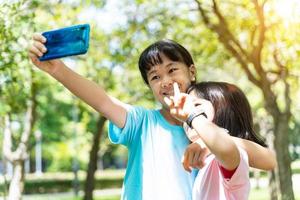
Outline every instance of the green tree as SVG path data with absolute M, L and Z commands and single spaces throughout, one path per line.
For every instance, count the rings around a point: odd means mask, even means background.
M 24 177 L 24 161 L 28 156 L 29 140 L 36 118 L 35 112 L 36 108 L 36 95 L 35 88 L 36 86 L 32 78 L 34 72 L 28 67 L 28 61 L 26 52 L 26 48 L 28 39 L 26 33 L 33 31 L 31 24 L 27 22 L 34 16 L 29 11 L 35 2 L 24 1 L 20 1 L 16 3 L 0 3 L 0 28 L 1 32 L 0 37 L 0 75 L 0 79 L 1 85 L 0 90 L 1 94 L 0 99 L 0 117 L 4 120 L 3 135 L 3 153 L 4 159 L 13 165 L 13 174 L 10 182 L 8 199 L 20 199 L 23 191 Z M 11 128 L 11 122 L 14 122 L 20 125 L 19 129 L 12 131 Z M 24 114 L 25 113 L 25 118 L 23 121 Z
M 292 187 L 291 172 L 291 161 L 289 151 L 289 141 L 287 136 L 289 128 L 289 123 L 292 115 L 291 110 L 291 96 L 290 81 L 291 77 L 290 72 L 292 70 L 291 66 L 284 57 L 282 51 L 277 44 L 285 39 L 283 34 L 275 34 L 281 24 L 277 22 L 276 30 L 267 16 L 272 17 L 272 13 L 264 11 L 268 1 L 261 2 L 254 0 L 251 4 L 246 1 L 241 2 L 240 6 L 235 6 L 232 8 L 215 0 L 212 0 L 209 5 L 205 5 L 202 1 L 196 1 L 201 18 L 206 27 L 216 34 L 220 42 L 230 54 L 237 62 L 244 71 L 251 82 L 261 90 L 265 102 L 264 106 L 266 110 L 272 117 L 274 140 L 273 142 L 279 167 L 275 169 L 276 179 L 279 184 L 279 197 L 283 199 L 294 199 L 294 195 Z M 230 8 L 234 12 L 238 12 L 238 9 L 244 10 L 244 12 L 255 13 L 255 15 L 244 17 L 243 20 L 236 20 L 233 22 L 239 24 L 239 27 L 233 27 L 232 20 L 228 20 L 226 14 Z M 247 36 L 244 41 L 236 36 L 238 32 L 242 32 Z M 272 198 L 277 198 L 275 194 Z M 270 78 L 271 73 L 274 77 Z

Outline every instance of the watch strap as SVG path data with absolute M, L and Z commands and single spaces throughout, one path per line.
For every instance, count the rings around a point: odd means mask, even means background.
M 203 115 L 206 119 L 207 117 L 207 116 L 203 110 L 198 110 L 194 112 L 193 112 L 190 114 L 189 114 L 187 119 L 186 122 L 189 127 L 192 128 L 192 122 L 194 119 L 195 118 L 201 115 Z

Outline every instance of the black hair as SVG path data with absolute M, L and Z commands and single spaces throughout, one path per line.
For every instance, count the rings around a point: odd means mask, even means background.
M 172 40 L 167 39 L 163 39 L 154 43 L 149 46 L 141 53 L 138 64 L 139 64 L 139 69 L 145 83 L 148 85 L 149 83 L 147 79 L 147 72 L 154 66 L 162 63 L 161 55 L 163 55 L 169 58 L 170 60 L 184 63 L 189 67 L 194 64 L 192 57 L 188 51 L 183 46 Z
M 267 147 L 266 143 L 255 133 L 253 123 L 253 119 L 250 105 L 244 93 L 236 86 L 232 84 L 224 82 L 202 82 L 190 86 L 187 93 L 194 91 L 197 96 L 204 99 L 209 100 L 213 105 L 215 111 L 215 115 L 213 121 L 217 125 L 228 130 L 230 135 L 233 136 L 249 140 L 259 144 L 265 147 Z

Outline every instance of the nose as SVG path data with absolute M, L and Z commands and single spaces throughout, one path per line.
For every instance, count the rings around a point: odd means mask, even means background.
M 167 88 L 172 87 L 174 81 L 168 76 L 167 76 L 163 77 L 163 78 L 161 82 L 161 87 L 163 88 Z

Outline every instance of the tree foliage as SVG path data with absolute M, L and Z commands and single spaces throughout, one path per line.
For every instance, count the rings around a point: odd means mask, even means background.
M 292 116 L 289 122 L 289 132 L 290 142 L 298 146 L 300 141 L 298 132 L 300 121 L 298 115 L 300 108 L 296 101 L 300 98 L 299 83 L 300 45 L 299 36 L 300 28 L 299 17 L 289 21 L 278 14 L 275 0 L 266 1 L 264 12 L 266 28 L 263 49 L 258 44 L 260 36 L 258 30 L 260 23 L 254 2 L 261 4 L 265 1 L 252 1 L 248 0 L 232 1 L 155 0 L 147 1 L 140 0 L 108 1 L 103 0 L 91 1 L 39 1 L 21 0 L 14 3 L 6 2 L 0 4 L 0 118 L 9 112 L 12 116 L 12 120 L 18 122 L 20 127 L 13 135 L 17 141 L 23 128 L 22 119 L 27 107 L 27 101 L 32 93 L 33 83 L 36 93 L 37 106 L 36 111 L 37 116 L 34 130 L 41 130 L 43 137 L 43 152 L 47 170 L 71 170 L 70 161 L 74 155 L 78 155 L 81 168 L 85 170 L 88 159 L 87 153 L 91 147 L 93 136 L 97 130 L 98 114 L 73 96 L 64 88 L 54 80 L 32 66 L 28 59 L 27 52 L 27 47 L 33 32 L 41 32 L 68 26 L 75 24 L 87 23 L 91 25 L 90 43 L 89 52 L 85 55 L 63 59 L 69 66 L 79 73 L 103 86 L 111 95 L 131 104 L 136 104 L 148 107 L 153 107 L 157 106 L 149 89 L 144 83 L 139 73 L 137 64 L 140 53 L 150 44 L 159 39 L 166 38 L 175 40 L 182 44 L 192 53 L 198 72 L 198 81 L 216 80 L 232 82 L 238 85 L 246 92 L 254 111 L 257 123 L 264 119 L 270 120 L 270 116 L 263 107 L 265 103 L 263 92 L 253 85 L 248 79 L 247 75 L 240 66 L 238 61 L 226 47 L 220 43 L 220 37 L 216 29 L 208 28 L 203 16 L 199 10 L 199 2 L 210 22 L 215 25 L 219 20 L 218 16 L 214 14 L 214 1 L 218 5 L 219 10 L 226 20 L 226 25 L 240 45 L 239 51 L 252 52 L 249 56 L 257 57 L 256 50 L 261 48 L 260 58 L 266 80 L 271 81 L 271 89 L 275 96 L 279 111 L 283 112 L 288 106 Z M 118 152 L 117 147 L 110 144 L 107 138 L 107 134 L 102 134 L 100 142 L 100 155 L 104 157 L 106 162 L 114 162 L 109 159 Z M 256 80 L 263 75 L 256 71 L 254 65 L 247 65 L 249 72 L 253 73 Z M 286 82 L 289 86 L 289 104 L 284 103 L 287 99 L 284 91 Z M 76 152 L 74 146 L 74 134 L 75 130 L 77 134 L 77 149 L 83 149 L 80 153 Z M 283 82 L 282 77 L 285 70 L 290 73 Z M 30 146 L 34 146 L 35 140 L 31 137 Z M 0 124 L 3 128 L 5 124 L 0 119 Z M 31 155 L 35 156 L 32 150 Z

